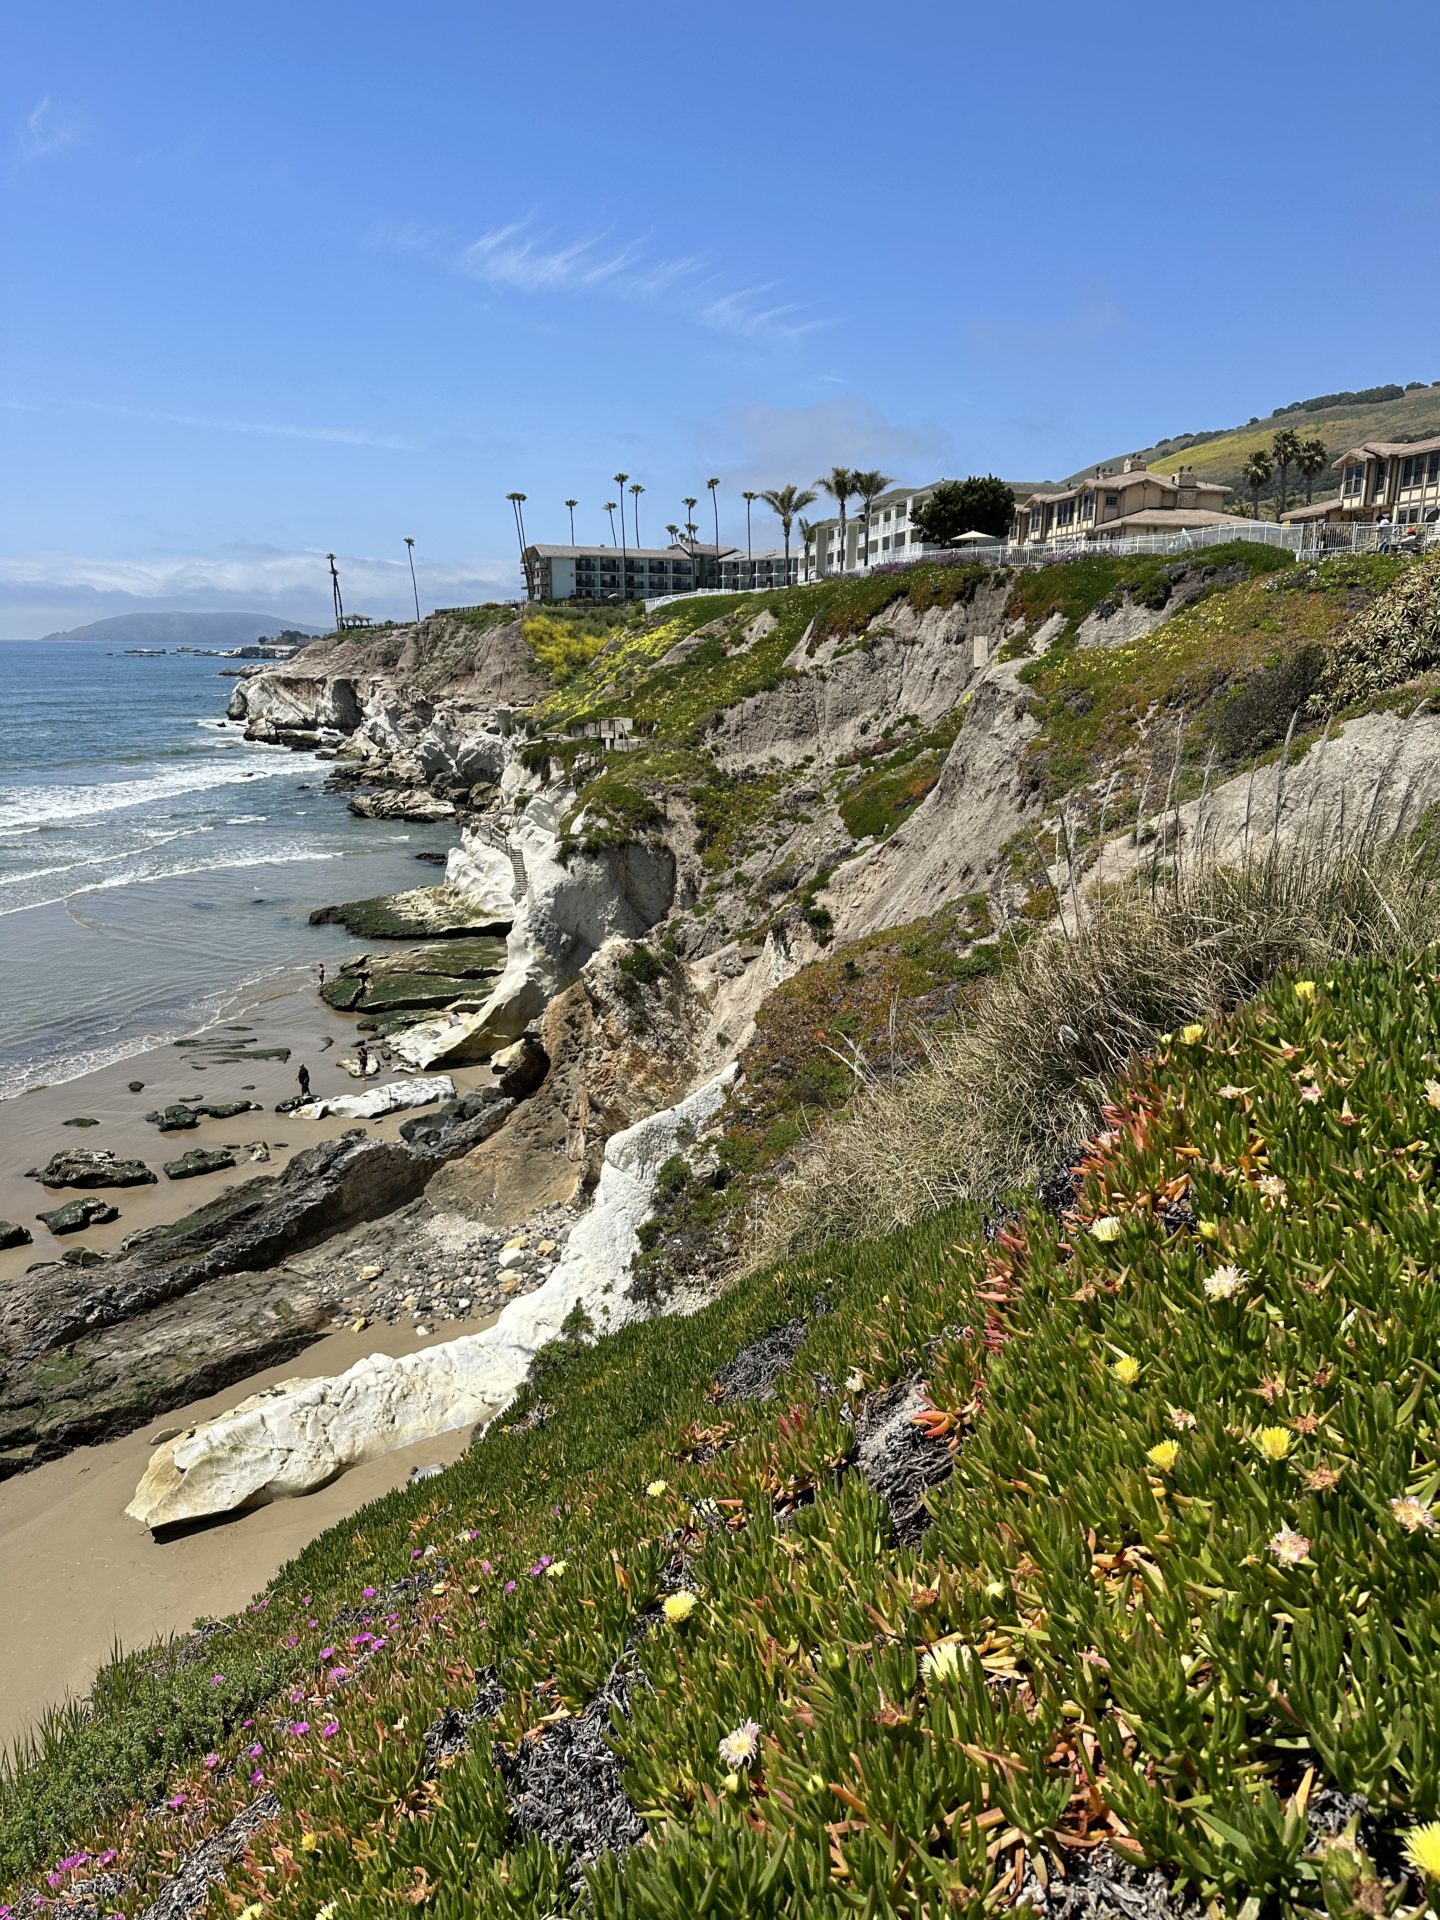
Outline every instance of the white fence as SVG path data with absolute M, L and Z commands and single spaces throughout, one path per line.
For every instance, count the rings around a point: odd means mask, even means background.
M 1098 555 L 1180 555 L 1238 541 L 1274 546 L 1308 558 L 1351 552 L 1419 553 L 1440 544 L 1440 525 L 1406 527 L 1390 523 L 1265 522 L 1236 519 L 1225 525 L 1212 525 L 1170 533 L 1037 543 L 1000 540 L 958 548 L 924 548 L 902 559 L 847 571 L 844 577 L 857 578 L 905 571 L 919 564 L 985 565 L 998 567 L 1041 566 Z M 645 601 L 646 612 L 681 600 L 778 591 L 773 586 L 748 588 L 706 588 Z M 833 573 L 797 582 L 802 587 L 843 576 Z

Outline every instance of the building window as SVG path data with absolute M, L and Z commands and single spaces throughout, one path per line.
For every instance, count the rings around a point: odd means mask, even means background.
M 1118 491 L 1107 491 L 1104 496 L 1104 503 L 1106 508 L 1116 508 L 1119 504 L 1119 496 Z
M 1346 495 L 1360 492 L 1363 485 L 1365 466 L 1364 462 L 1352 462 L 1347 464 L 1344 473 L 1343 490 Z

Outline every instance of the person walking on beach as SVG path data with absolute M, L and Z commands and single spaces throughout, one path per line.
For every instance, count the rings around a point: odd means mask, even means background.
M 364 1078 L 369 1072 L 369 1058 L 367 1044 L 362 1041 L 357 1046 L 357 1061 L 360 1077 Z
M 326 983 L 326 965 L 322 962 L 317 965 L 318 985 L 322 991 Z
M 310 1074 L 307 1066 L 302 1064 L 298 1070 L 297 1079 L 302 1099 L 307 1101 L 310 1097 Z

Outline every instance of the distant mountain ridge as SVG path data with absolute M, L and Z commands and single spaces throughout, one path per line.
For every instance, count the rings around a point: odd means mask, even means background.
M 1243 471 L 1247 458 L 1258 449 L 1268 450 L 1276 432 L 1288 428 L 1302 438 L 1322 438 L 1332 460 L 1351 447 L 1372 440 L 1396 442 L 1440 436 L 1440 382 L 1430 384 L 1376 386 L 1349 397 L 1333 394 L 1287 404 L 1269 415 L 1229 429 L 1165 437 L 1147 448 L 1125 450 L 1140 453 L 1148 468 L 1168 472 L 1183 464 L 1193 467 L 1199 479 L 1219 482 L 1244 493 Z M 1317 499 L 1337 491 L 1336 477 L 1328 469 L 1317 478 L 1314 491 Z M 1098 464 L 1118 466 L 1125 455 L 1115 455 Z M 1290 476 L 1290 495 L 1297 498 L 1295 475 Z
M 244 645 L 285 630 L 313 636 L 325 630 L 269 615 L 230 611 L 172 612 L 138 612 L 115 616 L 72 629 L 44 634 L 44 641 L 69 642 L 101 642 L 129 646 L 169 646 L 184 645 L 229 646 Z

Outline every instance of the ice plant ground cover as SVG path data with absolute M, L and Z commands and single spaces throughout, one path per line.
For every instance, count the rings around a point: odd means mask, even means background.
M 1421 1914 L 1440 1887 L 1440 1531 L 1437 1527 L 1440 1314 L 1440 971 L 1433 951 L 1418 959 L 1359 960 L 1313 981 L 1287 980 L 1231 1020 L 1177 1031 L 1117 1095 L 1064 1220 L 1026 1204 L 994 1236 L 957 1210 L 889 1238 L 750 1277 L 703 1313 L 552 1351 L 506 1424 L 441 1479 L 388 1497 L 315 1542 L 231 1628 L 149 1674 L 134 1660 L 108 1674 L 95 1705 L 2 1787 L 4 1862 L 49 1899 L 106 1873 L 107 1911 L 140 1915 L 189 1850 L 274 1794 L 205 1912 L 209 1916 L 598 1914 L 607 1920 L 713 1915 L 972 1914 L 1025 1909 L 1036 1886 L 1082 1875 L 1098 1852 L 1153 1863 L 1217 1915 Z M 517 1782 L 618 1692 L 629 1703 L 601 1709 L 639 1845 L 578 1863 L 521 1817 Z M 899 1546 L 864 1437 L 882 1394 L 919 1381 L 909 1430 L 950 1465 L 916 1546 Z M 721 1398 L 714 1377 L 741 1347 L 799 1315 L 808 1326 L 770 1400 Z

